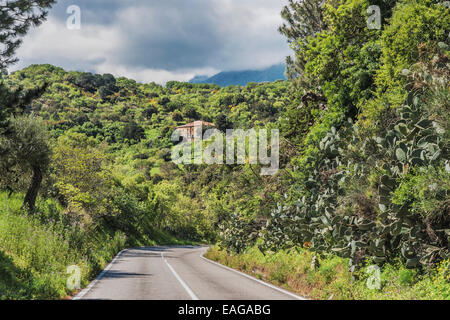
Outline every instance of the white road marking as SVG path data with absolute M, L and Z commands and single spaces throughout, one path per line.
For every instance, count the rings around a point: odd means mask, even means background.
M 125 249 L 121 251 L 120 251 L 107 267 L 103 270 L 95 280 L 91 282 L 88 286 L 75 296 L 71 299 L 74 300 L 79 300 L 83 298 L 95 285 L 111 268 L 115 262 L 120 256 L 122 253 L 126 251 L 126 249 Z
M 200 300 L 188 286 L 181 278 L 173 268 L 168 262 L 165 258 L 163 252 L 161 252 L 161 256 L 164 261 L 168 267 L 186 291 L 190 296 L 192 300 Z
M 253 277 L 245 273 L 236 270 L 216 262 L 211 260 L 204 257 L 204 253 L 199 256 L 206 261 L 228 270 L 239 274 L 245 277 L 255 281 L 261 284 L 271 288 L 275 290 L 290 296 L 298 300 L 308 300 L 308 299 L 297 295 L 288 291 L 275 286 Z

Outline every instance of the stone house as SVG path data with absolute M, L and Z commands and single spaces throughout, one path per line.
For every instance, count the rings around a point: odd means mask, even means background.
M 205 129 L 214 127 L 216 126 L 212 123 L 203 121 L 196 121 L 177 127 L 177 130 L 180 134 L 182 136 L 189 142 L 193 141 L 196 135 L 196 131 L 198 136 L 202 136 L 203 133 Z

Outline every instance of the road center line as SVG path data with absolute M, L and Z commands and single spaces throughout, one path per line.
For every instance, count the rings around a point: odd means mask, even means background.
M 161 252 L 161 256 L 164 261 L 173 274 L 183 287 L 187 293 L 188 293 L 192 300 L 200 300 L 188 286 L 181 278 L 173 268 L 168 262 L 165 258 L 163 252 Z

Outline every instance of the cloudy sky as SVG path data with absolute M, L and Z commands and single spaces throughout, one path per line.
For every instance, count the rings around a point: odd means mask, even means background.
M 71 70 L 87 71 L 98 73 L 111 73 L 117 76 L 126 76 L 141 82 L 154 82 L 163 83 L 169 80 L 189 80 L 195 75 L 211 75 L 224 70 L 260 69 L 282 62 L 290 52 L 285 39 L 276 30 L 281 23 L 280 12 L 287 0 L 59 0 L 50 12 L 48 20 L 28 34 L 17 54 L 20 62 L 11 69 L 19 69 L 35 63 L 50 63 Z M 68 13 L 67 8 L 72 5 L 77 5 L 81 10 L 81 30 L 72 30 L 67 28 Z

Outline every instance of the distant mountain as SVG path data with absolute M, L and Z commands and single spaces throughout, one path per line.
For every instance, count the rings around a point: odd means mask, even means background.
M 191 83 L 202 83 L 210 78 L 209 76 L 198 75 L 196 76 L 189 81 Z
M 270 82 L 277 80 L 285 80 L 286 78 L 284 74 L 285 70 L 285 64 L 278 64 L 262 70 L 255 70 L 233 71 L 227 71 L 221 72 L 211 77 L 203 76 L 196 76 L 188 82 L 193 83 L 199 83 L 216 84 L 221 86 L 238 85 L 246 85 L 250 82 L 254 82 L 258 83 L 267 81 Z

